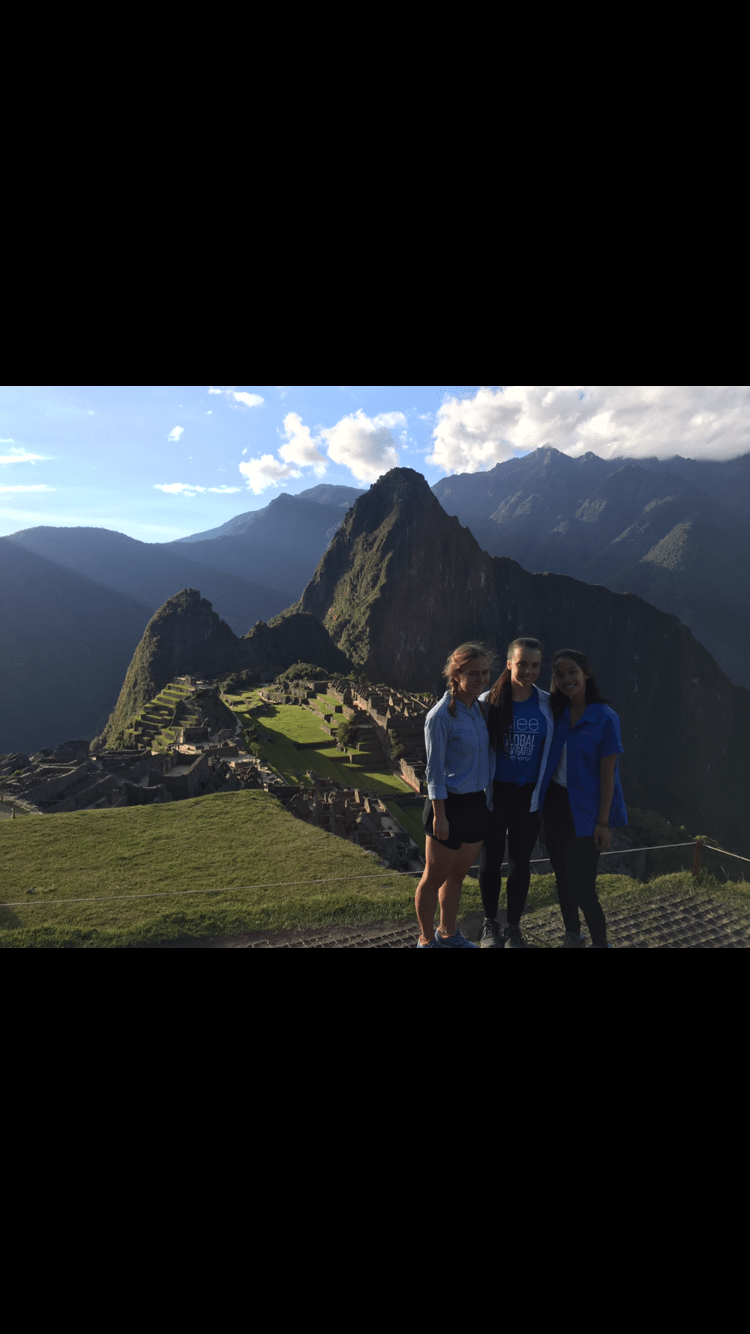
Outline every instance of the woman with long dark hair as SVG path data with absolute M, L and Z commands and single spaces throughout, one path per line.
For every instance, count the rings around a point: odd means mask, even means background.
M 481 644 L 466 643 L 450 653 L 443 672 L 449 688 L 439 703 L 428 713 L 425 723 L 427 797 L 423 817 L 426 832 L 425 869 L 416 891 L 415 906 L 421 933 L 418 947 L 478 948 L 457 929 L 457 915 L 463 881 L 477 854 L 485 834 L 490 784 L 490 749 L 485 714 L 478 700 L 490 681 L 489 651 Z M 440 927 L 435 929 L 435 910 L 440 903 Z
M 479 881 L 485 919 L 480 936 L 480 948 L 526 946 L 519 926 L 530 884 L 530 857 L 540 829 L 542 780 L 553 740 L 553 721 L 548 694 L 535 685 L 541 668 L 542 644 L 534 637 L 518 637 L 508 645 L 505 670 L 485 697 L 488 707 L 487 724 L 495 759 L 492 793 L 492 809 L 479 860 Z M 502 866 L 507 842 L 508 858 L 507 891 L 507 926 L 502 931 L 497 916 L 502 883 Z
M 564 947 L 583 947 L 579 910 L 583 912 L 593 946 L 608 948 L 606 918 L 596 891 L 597 866 L 600 853 L 610 848 L 610 828 L 628 824 L 619 773 L 618 756 L 622 751 L 619 717 L 602 695 L 585 653 L 563 648 L 553 655 L 550 702 L 555 722 L 554 740 L 543 784 L 545 838 L 554 873 L 565 930 Z

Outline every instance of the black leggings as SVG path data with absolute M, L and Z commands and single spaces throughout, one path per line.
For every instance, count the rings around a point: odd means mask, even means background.
M 493 782 L 493 810 L 488 817 L 488 827 L 479 858 L 479 883 L 485 917 L 493 921 L 497 916 L 502 883 L 501 867 L 504 859 L 507 835 L 508 859 L 507 892 L 507 920 L 509 925 L 519 925 L 528 893 L 530 880 L 530 857 L 539 832 L 541 816 L 539 812 L 530 812 L 529 807 L 535 784 L 529 783 L 519 787 L 511 783 Z
M 544 806 L 544 823 L 547 851 L 555 873 L 558 897 L 565 928 L 576 935 L 580 933 L 579 906 L 582 911 L 594 945 L 602 946 L 607 944 L 606 919 L 596 891 L 597 866 L 599 855 L 592 836 L 577 837 L 569 803 L 567 789 L 554 782 L 550 783 Z

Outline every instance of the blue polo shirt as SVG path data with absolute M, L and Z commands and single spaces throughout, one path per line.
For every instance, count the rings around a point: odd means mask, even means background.
M 600 791 L 600 762 L 602 758 L 623 752 L 619 716 L 606 704 L 588 704 L 575 727 L 571 731 L 569 704 L 555 723 L 555 732 L 545 771 L 540 799 L 540 806 L 562 754 L 563 747 L 567 747 L 567 791 L 577 837 L 592 836 L 598 820 Z M 615 768 L 614 788 L 608 823 L 613 827 L 627 825 L 628 821 L 620 779 L 618 762 Z

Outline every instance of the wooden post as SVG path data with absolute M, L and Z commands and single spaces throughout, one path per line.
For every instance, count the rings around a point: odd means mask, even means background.
M 696 842 L 694 856 L 692 871 L 693 876 L 697 876 L 701 870 L 703 844 L 701 840 Z

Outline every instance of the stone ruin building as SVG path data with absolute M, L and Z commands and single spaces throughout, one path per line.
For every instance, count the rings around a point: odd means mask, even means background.
M 335 781 L 321 778 L 310 769 L 307 773 L 314 785 L 312 790 L 301 785 L 284 802 L 285 808 L 298 818 L 330 832 L 372 852 L 393 869 L 421 873 L 425 864 L 421 852 L 408 833 L 390 813 L 382 799 L 375 793 L 361 789 L 344 787 Z

